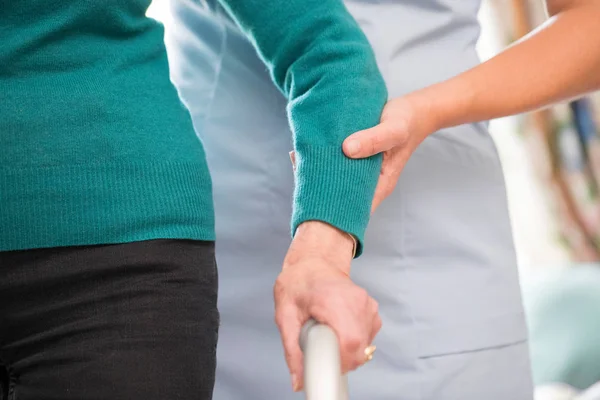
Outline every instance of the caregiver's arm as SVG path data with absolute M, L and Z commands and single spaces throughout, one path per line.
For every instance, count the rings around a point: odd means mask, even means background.
M 430 101 L 437 127 L 444 127 L 501 117 L 534 110 L 560 101 L 583 95 L 600 88 L 600 0 L 547 0 L 547 7 L 551 18 L 542 26 L 494 58 L 448 81 L 425 90 L 423 94 Z
M 297 166 L 292 229 L 294 234 L 299 224 L 312 220 L 324 221 L 359 238 L 359 250 L 370 213 L 370 207 L 381 163 L 380 156 L 358 161 L 347 159 L 341 150 L 342 141 L 353 132 L 377 125 L 387 97 L 386 87 L 377 67 L 372 50 L 365 36 L 340 0 L 219 0 L 252 41 L 269 70 L 275 83 L 289 100 L 288 113 L 294 139 Z
M 391 101 L 385 107 L 380 125 L 353 135 L 344 142 L 344 151 L 348 156 L 357 158 L 370 156 L 385 151 L 384 163 L 374 202 L 375 207 L 391 192 L 404 165 L 415 148 L 431 133 L 447 127 L 506 116 L 529 111 L 600 89 L 600 0 L 547 0 L 547 7 L 551 18 L 543 25 L 492 59 L 448 80 L 414 92 Z

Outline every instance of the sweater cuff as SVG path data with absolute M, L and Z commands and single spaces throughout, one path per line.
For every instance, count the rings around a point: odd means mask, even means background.
M 356 257 L 360 256 L 363 249 L 364 233 L 370 217 L 371 204 L 381 167 L 382 156 L 379 155 L 364 159 L 349 159 L 343 154 L 341 146 L 331 147 L 322 147 L 299 145 L 296 149 L 296 187 L 294 197 L 294 205 L 292 219 L 292 235 L 294 235 L 298 226 L 304 222 L 314 220 L 325 222 L 356 237 L 358 242 Z

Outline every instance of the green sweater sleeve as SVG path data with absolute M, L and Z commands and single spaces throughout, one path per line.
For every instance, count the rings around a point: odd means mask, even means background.
M 375 57 L 367 39 L 341 0 L 219 0 L 252 42 L 268 68 L 275 83 L 288 99 L 288 115 L 293 134 L 296 154 L 296 186 L 292 222 L 292 235 L 300 223 L 310 220 L 321 220 L 352 234 L 359 240 L 358 255 L 362 250 L 363 237 L 370 215 L 371 204 L 381 165 L 381 156 L 360 160 L 349 160 L 342 152 L 342 141 L 352 133 L 376 125 L 387 98 L 386 86 L 376 64 Z

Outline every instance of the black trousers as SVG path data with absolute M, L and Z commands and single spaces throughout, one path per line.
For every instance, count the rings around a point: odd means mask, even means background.
M 155 240 L 128 244 L 41 249 L 0 253 L 0 400 L 134 400 L 211 399 L 214 382 L 219 315 L 217 309 L 217 275 L 213 242 L 177 240 Z

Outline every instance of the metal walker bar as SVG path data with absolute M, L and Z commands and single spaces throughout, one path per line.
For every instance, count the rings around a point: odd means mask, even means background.
M 304 387 L 306 400 L 348 400 L 348 391 L 347 376 L 341 374 L 340 355 L 338 341 L 334 331 L 326 325 L 320 324 L 313 320 L 311 320 L 305 324 L 302 330 L 300 338 L 300 344 L 304 354 Z

